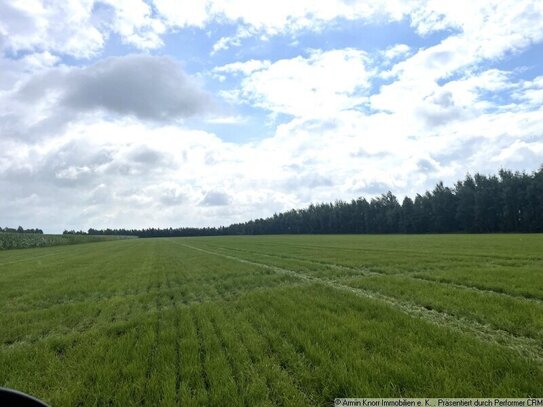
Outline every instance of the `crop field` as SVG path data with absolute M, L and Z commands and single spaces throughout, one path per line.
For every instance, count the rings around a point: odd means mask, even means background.
M 132 239 L 68 246 L 0 251 L 0 385 L 30 393 L 55 406 L 206 405 L 327 406 L 337 397 L 541 397 L 543 385 L 543 235 L 536 235 L 286 236 Z
M 64 245 L 98 242 L 103 241 L 131 238 L 127 236 L 107 236 L 85 235 L 57 235 L 26 233 L 8 233 L 0 232 L 0 250 L 40 247 L 46 247 Z

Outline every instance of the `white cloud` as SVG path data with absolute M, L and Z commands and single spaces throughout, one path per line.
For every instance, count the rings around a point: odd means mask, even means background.
M 474 2 L 466 0 L 461 2 L 430 2 L 421 7 L 415 8 L 411 14 L 412 24 L 422 33 L 445 29 L 453 29 L 457 30 L 436 45 L 420 50 L 410 57 L 394 65 L 390 71 L 381 73 L 382 78 L 396 79 L 394 83 L 384 88 L 381 95 L 373 98 L 376 108 L 391 110 L 399 109 L 407 104 L 407 99 L 419 100 L 435 92 L 438 81 L 446 81 L 454 75 L 467 77 L 478 76 L 478 66 L 481 62 L 499 59 L 508 53 L 514 53 L 526 48 L 530 43 L 543 41 L 543 2 L 533 2 L 502 1 L 498 3 L 482 2 Z
M 314 51 L 306 58 L 301 57 L 279 60 L 271 64 L 267 61 L 248 61 L 244 63 L 230 64 L 216 69 L 217 72 L 246 72 L 246 76 L 242 81 L 240 90 L 231 92 L 230 96 L 237 97 L 240 101 L 252 104 L 269 110 L 275 113 L 284 113 L 290 115 L 303 117 L 329 115 L 342 110 L 351 109 L 366 101 L 365 92 L 369 82 L 369 74 L 366 67 L 367 57 L 363 51 L 351 49 L 326 51 Z
M 152 17 L 152 11 L 150 6 L 144 0 L 101 0 L 101 3 L 108 4 L 113 11 L 114 15 L 109 22 L 111 30 L 120 35 L 124 41 L 141 49 L 150 49 L 157 48 L 163 45 L 161 35 L 166 31 L 166 27 L 162 20 Z
M 514 93 L 514 97 L 520 102 L 524 105 L 527 104 L 535 108 L 543 106 L 543 76 L 538 76 L 532 80 L 523 82 L 520 89 Z
M 302 31 L 320 31 L 328 25 L 340 19 L 351 20 L 371 21 L 382 19 L 389 21 L 397 21 L 402 19 L 409 8 L 404 3 L 394 0 L 383 1 L 379 2 L 363 1 L 330 0 L 325 2 L 317 2 L 309 0 L 300 0 L 296 1 L 282 0 L 271 2 L 261 2 L 255 7 L 255 3 L 247 0 L 217 0 L 208 2 L 208 20 L 237 22 L 241 23 L 236 33 L 231 36 L 222 37 L 213 45 L 213 53 L 235 46 L 240 46 L 244 38 L 255 37 L 267 38 L 274 35 L 283 34 L 295 35 Z
M 224 73 L 233 74 L 240 73 L 246 76 L 256 71 L 259 71 L 269 67 L 271 64 L 271 62 L 267 60 L 256 60 L 252 59 L 247 61 L 241 62 L 236 62 L 214 68 L 212 72 L 219 73 Z
M 168 26 L 181 28 L 189 26 L 203 27 L 210 18 L 210 13 L 209 9 L 212 2 L 204 0 L 195 1 L 187 0 L 169 1 L 171 0 L 153 0 L 152 4 Z
M 258 30 L 251 26 L 239 26 L 237 29 L 235 34 L 231 36 L 226 36 L 222 37 L 213 45 L 211 54 L 213 55 L 220 51 L 227 50 L 232 47 L 240 46 L 243 40 L 258 35 Z M 261 34 L 261 38 L 262 40 L 266 39 L 265 35 Z
M 497 1 L 475 2 L 468 0 L 461 0 L 452 2 L 427 1 L 413 8 L 410 13 L 412 24 L 420 33 L 424 34 L 434 31 L 448 29 L 458 30 L 469 41 L 464 44 L 477 49 L 479 54 L 485 58 L 493 58 L 502 56 L 504 51 L 526 47 L 530 42 L 540 40 L 543 36 L 541 31 L 543 11 L 543 4 L 539 1 Z
M 408 2 L 389 0 L 379 2 L 364 0 L 332 0 L 324 2 L 317 2 L 310 0 L 264 2 L 256 3 L 246 0 L 204 0 L 195 2 L 156 0 L 149 2 L 142 0 L 71 0 L 60 2 L 47 2 L 43 0 L 30 0 L 23 2 L 7 1 L 0 4 L 0 33 L 4 48 L 16 51 L 46 51 L 71 55 L 81 58 L 87 58 L 98 53 L 112 33 L 118 34 L 124 42 L 141 49 L 159 48 L 163 43 L 163 36 L 166 32 L 191 27 L 203 28 L 215 23 L 237 24 L 239 28 L 234 35 L 220 38 L 213 48 L 214 52 L 236 45 L 240 45 L 243 39 L 250 37 L 268 37 L 280 34 L 294 35 L 302 31 L 318 31 L 340 20 L 359 20 L 363 22 L 390 22 L 408 18 L 415 29 L 422 35 L 441 30 L 456 30 L 462 33 L 480 48 L 478 52 L 486 58 L 495 58 L 503 55 L 504 50 L 520 49 L 541 38 L 542 3 L 536 0 L 519 2 L 515 0 L 482 2 L 463 0 L 459 2 L 444 2 L 423 0 Z
M 90 23 L 93 1 L 77 1 L 73 0 L 61 2 L 46 3 L 39 0 L 31 0 L 23 2 L 0 2 L 0 34 L 3 38 L 3 47 L 15 51 L 23 50 L 34 51 L 47 51 L 70 54 L 79 57 L 88 57 L 95 53 L 103 47 L 105 39 L 99 29 Z
M 35 139 L 55 132 L 72 121 L 86 117 L 92 120 L 97 117 L 107 117 L 130 116 L 143 120 L 158 122 L 175 122 L 192 116 L 211 112 L 215 107 L 210 95 L 199 88 L 196 80 L 185 74 L 178 63 L 171 58 L 143 55 L 127 55 L 127 56 L 105 59 L 93 65 L 81 68 L 61 66 L 39 72 L 19 81 L 13 89 L 0 95 L 0 106 L 4 114 L 0 114 L 0 127 L 3 131 L 4 137 Z
M 248 118 L 240 115 L 231 115 L 227 116 L 217 116 L 211 117 L 205 121 L 208 123 L 217 124 L 227 124 L 225 125 L 234 124 L 242 124 L 246 122 L 247 122 Z
M 111 33 L 118 34 L 124 42 L 141 49 L 159 48 L 163 43 L 162 35 L 169 31 L 190 27 L 204 27 L 212 23 L 238 23 L 240 27 L 234 36 L 220 38 L 213 48 L 214 52 L 240 44 L 243 39 L 253 36 L 271 36 L 282 33 L 295 33 L 301 30 L 320 30 L 327 24 L 339 18 L 351 20 L 361 19 L 368 21 L 381 16 L 394 21 L 401 19 L 407 9 L 395 0 L 379 3 L 362 1 L 346 2 L 339 0 L 324 2 L 279 0 L 279 2 L 255 4 L 246 0 L 203 0 L 199 2 L 154 0 L 150 3 L 143 0 L 72 0 L 52 3 L 44 0 L 30 0 L 23 2 L 8 1 L 0 4 L 0 34 L 4 39 L 4 47 L 13 51 L 44 51 L 72 55 L 79 58 L 87 58 L 97 54 L 103 47 Z
M 390 60 L 403 56 L 409 52 L 410 51 L 410 47 L 408 45 L 404 44 L 397 44 L 388 48 L 382 52 L 383 56 L 387 59 Z
M 3 48 L 13 51 L 48 52 L 56 54 L 67 54 L 79 58 L 90 58 L 102 50 L 110 34 L 115 32 L 127 43 L 142 49 L 156 48 L 162 44 L 161 36 L 165 31 L 164 23 L 159 19 L 153 18 L 150 6 L 143 0 L 125 0 L 121 1 L 103 0 L 98 1 L 88 0 L 71 0 L 59 2 L 51 2 L 43 0 L 30 0 L 22 2 L 10 1 L 0 3 L 0 36 L 3 40 L 0 44 Z
M 383 16 L 390 20 L 398 20 L 402 18 L 406 8 L 401 2 L 395 1 L 376 2 L 368 1 L 352 1 L 332 0 L 324 2 L 317 2 L 309 0 L 292 1 L 288 0 L 278 0 L 274 2 L 262 2 L 257 5 L 253 2 L 246 0 L 217 0 L 210 3 L 210 14 L 225 18 L 230 21 L 239 21 L 255 30 L 272 35 L 282 32 L 293 32 L 303 29 L 320 29 L 327 22 L 340 18 L 351 20 L 361 19 L 366 20 Z

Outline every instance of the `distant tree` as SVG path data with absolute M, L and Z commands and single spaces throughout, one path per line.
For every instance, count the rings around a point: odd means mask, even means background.
M 455 193 L 457 201 L 457 206 L 455 214 L 455 221 L 457 225 L 457 230 L 465 232 L 473 232 L 476 230 L 475 219 L 475 205 L 476 187 L 474 179 L 468 174 L 465 180 L 457 182 L 455 189 Z
M 414 204 L 411 198 L 405 197 L 402 203 L 401 212 L 400 210 L 399 231 L 401 233 L 414 233 L 416 229 L 415 230 L 414 217 Z
M 424 233 L 477 232 L 543 232 L 543 165 L 536 173 L 529 174 L 500 170 L 498 176 L 468 175 L 451 189 L 440 182 L 430 191 L 416 195 L 414 200 L 406 196 L 400 205 L 397 198 L 390 191 L 368 201 L 363 197 L 347 202 L 338 200 L 333 203 L 312 204 L 303 209 L 294 209 L 268 217 L 216 228 L 171 228 L 163 229 L 151 228 L 139 230 L 113 229 L 98 230 L 92 228 L 86 233 L 94 235 L 130 235 L 142 237 L 232 235 L 256 234 L 337 233 Z M 69 234 L 82 234 L 73 230 L 63 232 Z
M 455 213 L 457 209 L 457 201 L 451 189 L 444 186 L 442 182 L 439 182 L 434 189 L 431 194 L 430 202 L 432 210 L 432 216 L 431 220 L 432 226 L 435 232 L 443 233 L 450 232 L 457 230 L 455 223 Z

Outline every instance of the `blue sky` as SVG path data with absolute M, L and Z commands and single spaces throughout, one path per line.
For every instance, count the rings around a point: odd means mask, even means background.
M 543 163 L 543 3 L 527 0 L 434 2 L 385 0 L 381 2 L 333 0 L 326 2 L 278 0 L 272 3 L 242 0 L 188 1 L 150 0 L 73 0 L 53 3 L 35 0 L 27 2 L 5 1 L 0 6 L 0 225 L 34 227 L 57 233 L 65 228 L 213 226 L 248 220 L 316 202 L 371 197 L 390 190 L 400 197 L 426 191 L 441 180 L 450 185 L 469 172 L 493 173 L 501 168 L 534 171 Z

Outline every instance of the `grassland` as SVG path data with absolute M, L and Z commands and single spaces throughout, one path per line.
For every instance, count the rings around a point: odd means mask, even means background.
M 40 247 L 46 247 L 62 245 L 66 245 L 97 242 L 130 238 L 132 238 L 127 236 L 105 236 L 83 235 L 62 235 L 46 234 L 24 233 L 10 233 L 0 232 L 0 250 L 18 249 Z
M 543 369 L 543 235 L 479 235 L 429 236 L 301 236 L 138 239 L 0 252 L 0 385 L 28 392 L 56 406 L 93 405 L 293 405 L 327 405 L 336 397 L 541 396 Z

